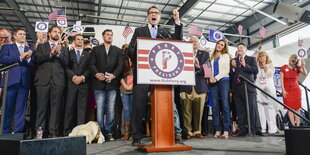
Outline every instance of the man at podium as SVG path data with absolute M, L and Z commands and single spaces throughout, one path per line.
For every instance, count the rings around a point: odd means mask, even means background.
M 161 14 L 159 9 L 155 6 L 153 6 L 148 9 L 147 13 L 148 23 L 145 27 L 136 28 L 129 46 L 128 50 L 128 54 L 132 61 L 134 66 L 134 79 L 133 94 L 132 117 L 132 132 L 133 140 L 132 145 L 136 145 L 141 144 L 142 134 L 143 134 L 142 119 L 143 116 L 146 111 L 146 107 L 148 100 L 148 93 L 150 90 L 150 85 L 144 84 L 137 84 L 137 73 L 136 69 L 137 61 L 136 57 L 137 55 L 137 37 L 160 38 L 165 39 L 182 40 L 183 36 L 182 31 L 182 25 L 179 18 L 179 13 L 175 8 L 172 13 L 175 21 L 175 33 L 171 34 L 168 30 L 164 29 L 159 26 L 159 22 L 161 18 Z

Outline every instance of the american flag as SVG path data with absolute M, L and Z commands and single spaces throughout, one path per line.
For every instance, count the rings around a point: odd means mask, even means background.
M 66 20 L 66 17 L 65 10 L 57 10 L 59 11 L 55 11 L 49 14 L 48 19 L 49 17 L 49 21 L 65 20 Z
M 129 34 L 133 33 L 133 31 L 131 27 L 130 28 L 129 24 L 127 24 L 124 29 L 123 33 L 122 34 L 124 38 L 126 38 L 130 35 Z
M 191 27 L 190 25 L 189 31 L 189 35 L 193 35 L 200 36 L 202 35 L 203 28 L 196 25 L 192 25 Z
M 260 27 L 259 33 L 261 38 L 264 38 L 265 37 L 266 29 L 263 25 Z
M 238 28 L 239 35 L 242 35 L 243 30 L 243 26 L 241 25 L 239 25 Z
M 69 36 L 75 36 L 77 34 L 81 34 L 78 32 L 67 32 L 65 33 Z

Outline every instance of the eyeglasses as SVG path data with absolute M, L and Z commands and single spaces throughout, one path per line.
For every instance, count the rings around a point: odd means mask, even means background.
M 148 12 L 148 14 L 152 14 L 159 15 L 161 13 L 159 12 Z
M 9 37 L 0 37 L 1 40 L 5 40 L 9 39 Z

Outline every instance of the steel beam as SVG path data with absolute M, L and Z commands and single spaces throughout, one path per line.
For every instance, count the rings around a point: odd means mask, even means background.
M 15 13 L 17 17 L 20 21 L 25 27 L 26 28 L 28 33 L 33 41 L 37 40 L 36 39 L 36 35 L 35 30 L 34 28 L 28 20 L 24 13 L 20 11 L 19 12 L 20 8 L 19 6 L 15 0 L 4 0 L 9 7 L 16 9 Z
M 196 4 L 201 0 L 187 0 L 181 7 L 179 10 L 180 19 L 185 15 L 195 6 L 196 6 Z M 175 22 L 173 18 L 170 18 L 166 24 L 169 25 L 173 25 Z

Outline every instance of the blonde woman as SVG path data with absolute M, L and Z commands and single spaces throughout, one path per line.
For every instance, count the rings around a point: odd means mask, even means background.
M 228 44 L 226 40 L 220 40 L 216 43 L 214 52 L 212 54 L 210 59 L 212 67 L 212 76 L 210 79 L 210 88 L 212 104 L 212 109 L 214 124 L 214 128 L 216 132 L 214 137 L 216 138 L 220 137 L 224 138 L 228 138 L 229 133 L 231 129 L 230 128 L 230 118 L 229 95 L 229 90 L 230 84 L 229 80 L 230 62 L 230 56 L 228 53 Z M 221 135 L 221 131 L 220 114 L 219 98 L 221 99 L 223 116 L 223 122 L 224 132 L 222 136 Z
M 285 104 L 295 111 L 299 114 L 300 114 L 301 102 L 301 90 L 298 83 L 298 78 L 300 74 L 300 73 L 306 76 L 307 72 L 305 68 L 305 63 L 303 59 L 301 61 L 301 66 L 297 66 L 299 61 L 296 54 L 292 54 L 290 57 L 288 65 L 283 65 L 280 70 L 281 70 L 280 75 L 282 87 L 282 92 L 284 104 Z M 294 113 L 288 110 L 288 115 L 290 122 L 292 126 L 300 126 L 300 119 L 299 117 L 294 115 Z
M 274 134 L 277 132 L 276 119 L 276 114 L 277 106 L 275 102 L 269 97 L 261 92 L 262 91 L 257 91 L 257 105 L 262 129 L 262 133 Z M 275 70 L 273 65 L 267 53 L 263 51 L 259 52 L 257 58 L 258 72 L 255 84 L 265 91 L 267 93 L 275 97 L 276 97 L 276 90 L 274 85 L 273 76 Z M 268 126 L 268 131 L 267 133 L 267 128 L 266 123 Z

